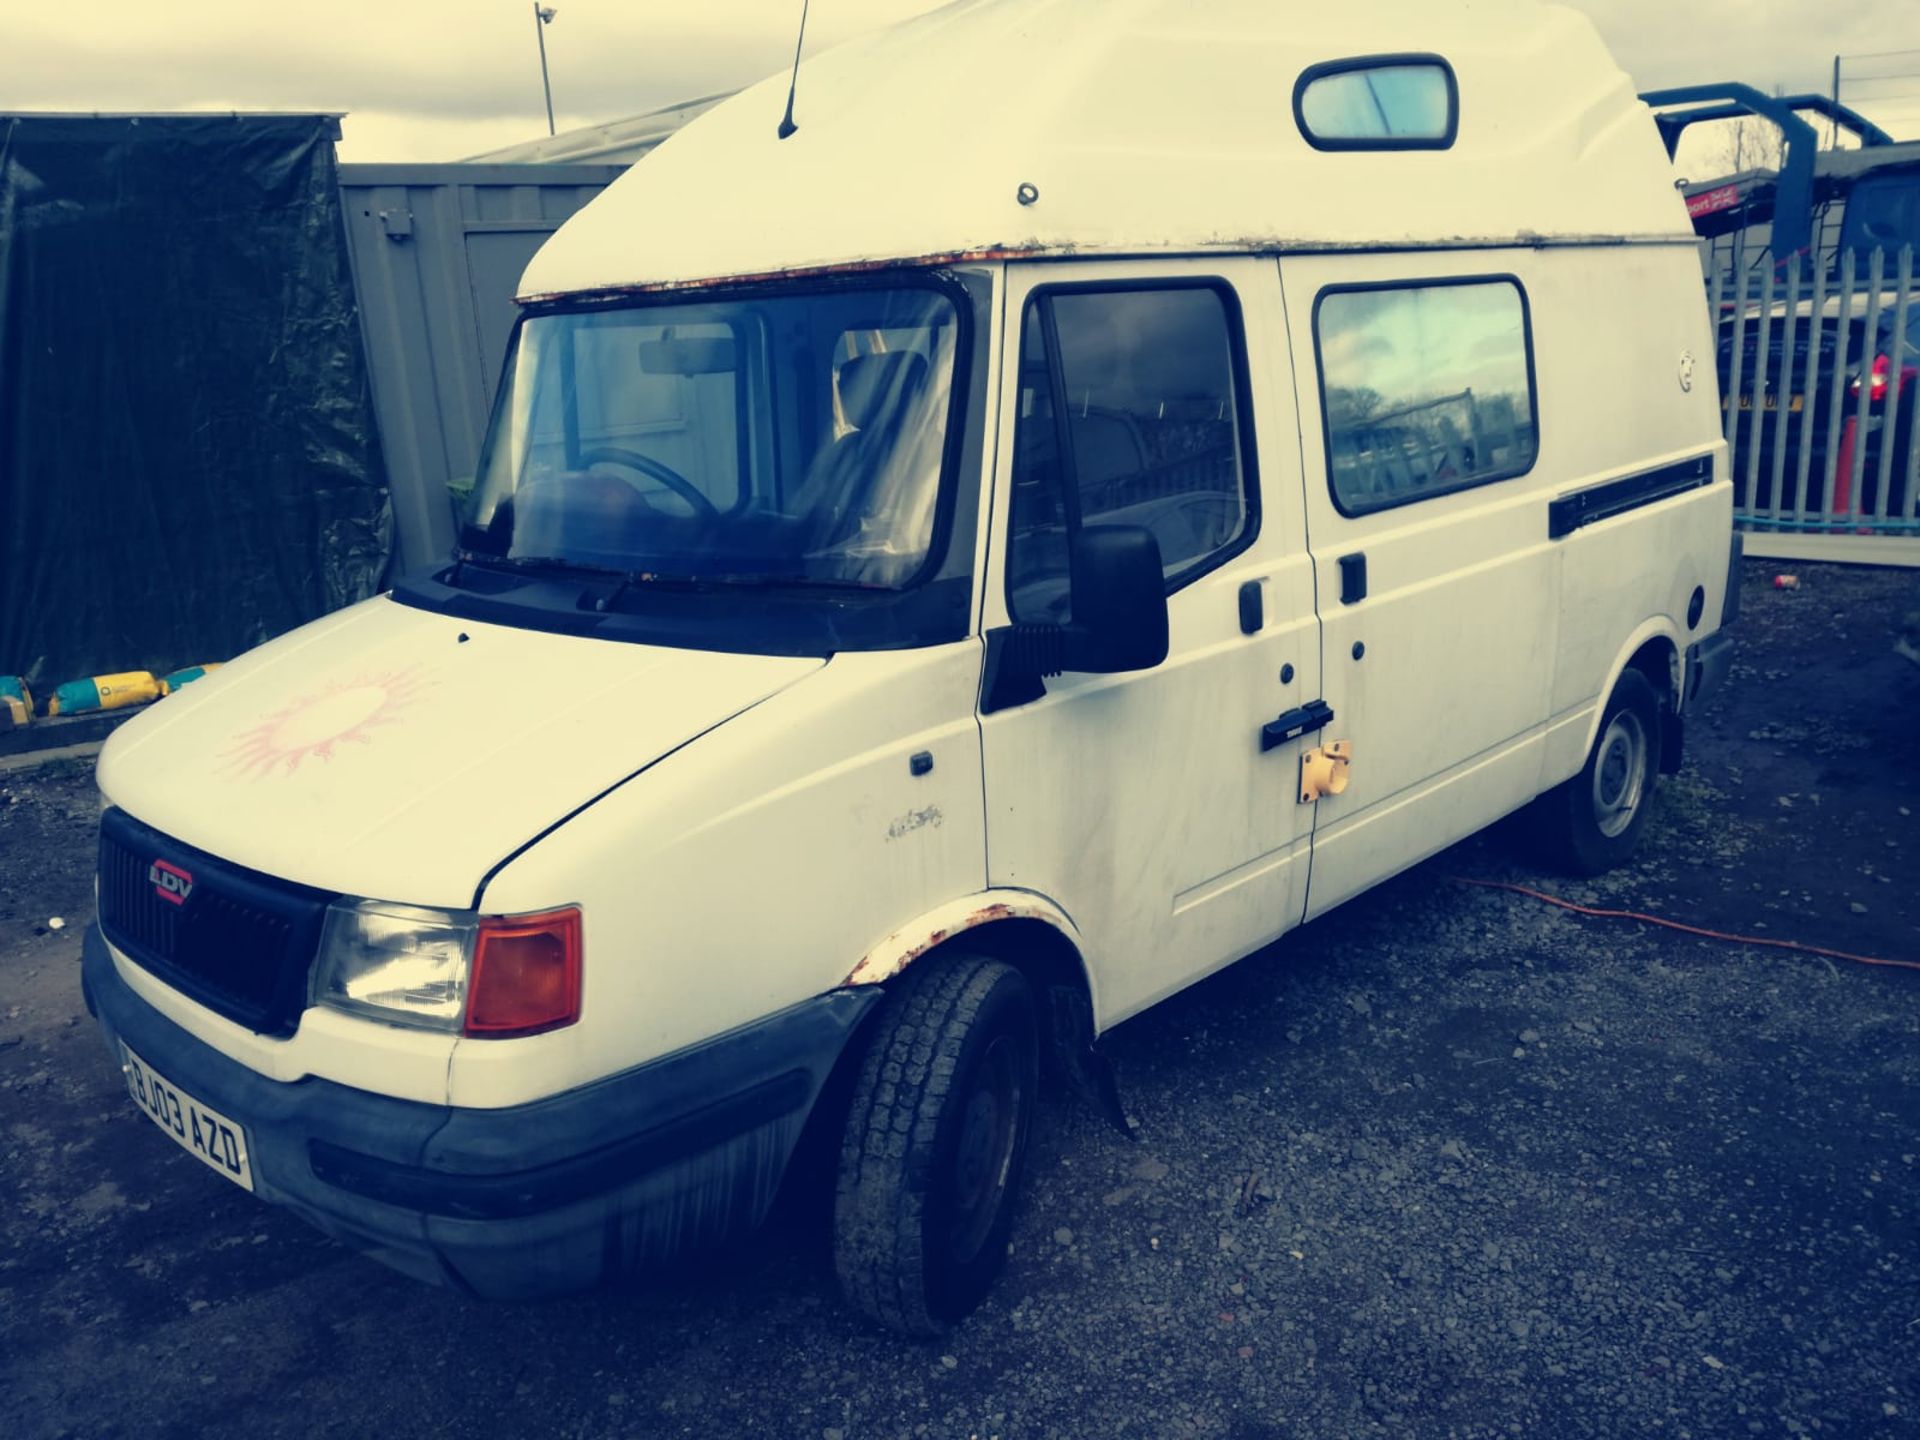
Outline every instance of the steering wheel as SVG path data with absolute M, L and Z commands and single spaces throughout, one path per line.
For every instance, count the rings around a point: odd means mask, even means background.
M 662 462 L 639 453 L 613 447 L 601 447 L 581 453 L 578 461 L 582 468 L 598 463 L 611 463 L 635 470 L 666 485 L 702 519 L 715 520 L 719 518 L 719 510 L 708 497 L 683 476 Z

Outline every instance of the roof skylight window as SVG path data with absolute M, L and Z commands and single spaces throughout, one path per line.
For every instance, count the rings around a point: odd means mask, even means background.
M 1458 130 L 1458 86 L 1451 66 L 1435 55 L 1394 55 L 1341 60 L 1312 67 L 1301 76 L 1294 93 L 1295 116 L 1304 137 L 1318 150 L 1446 149 L 1452 145 Z

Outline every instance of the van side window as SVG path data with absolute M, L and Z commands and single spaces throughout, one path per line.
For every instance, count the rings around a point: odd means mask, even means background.
M 1082 524 L 1141 525 L 1156 534 L 1170 593 L 1249 544 L 1258 522 L 1250 450 L 1242 415 L 1244 356 L 1237 309 L 1229 291 L 1209 284 L 1111 290 L 1063 289 L 1035 293 L 1023 319 L 1007 569 L 1010 610 L 1018 621 L 1060 623 L 1070 618 L 1069 536 Z
M 1304 138 L 1317 150 L 1449 149 L 1458 130 L 1458 87 L 1452 68 L 1437 55 L 1392 55 L 1336 61 L 1311 67 L 1299 77 L 1294 94 L 1295 119 Z
M 1324 290 L 1315 307 L 1315 330 L 1331 487 L 1338 509 L 1351 517 L 1521 475 L 1532 468 L 1538 455 L 1538 430 L 1528 309 L 1517 280 L 1499 279 Z

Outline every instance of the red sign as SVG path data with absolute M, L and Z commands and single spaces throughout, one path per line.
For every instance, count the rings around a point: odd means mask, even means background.
M 1741 197 L 1737 186 L 1727 185 L 1687 198 L 1687 207 L 1690 217 L 1695 218 L 1732 208 L 1740 203 Z

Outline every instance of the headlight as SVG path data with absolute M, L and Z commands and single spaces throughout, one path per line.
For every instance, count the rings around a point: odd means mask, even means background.
M 465 1010 L 469 961 L 477 916 L 373 902 L 340 901 L 328 909 L 312 986 L 313 1002 L 390 1021 L 457 1032 Z
M 489 917 L 386 903 L 341 900 L 328 909 L 310 991 L 313 1003 L 394 1023 L 488 1038 L 510 1038 L 562 1027 L 579 1019 L 581 997 L 582 925 L 580 909 L 572 907 L 530 915 Z

